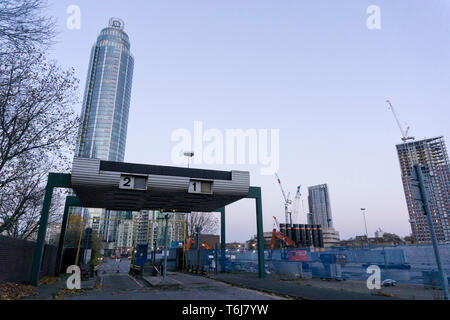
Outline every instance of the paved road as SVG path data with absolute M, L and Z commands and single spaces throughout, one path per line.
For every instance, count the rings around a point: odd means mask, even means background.
M 117 269 L 118 270 L 122 273 L 128 274 L 127 273 L 129 272 L 131 259 L 130 261 L 130 259 L 123 258 L 118 261 L 116 259 L 112 259 L 108 257 L 107 257 L 101 265 L 100 263 L 98 275 L 117 273 Z
M 163 287 L 151 287 L 144 282 L 139 281 L 127 274 L 122 274 L 110 273 L 102 276 L 102 284 L 101 289 L 97 289 L 79 296 L 67 297 L 68 300 L 264 300 L 281 299 L 278 297 L 265 294 L 256 291 L 233 287 L 225 283 L 202 277 L 184 274 L 171 274 L 167 276 L 179 285 Z
M 263 290 L 271 292 L 275 292 L 282 295 L 288 295 L 298 299 L 321 300 L 382 300 L 387 299 L 391 300 L 396 298 L 372 295 L 366 287 L 365 292 L 358 292 L 351 290 L 341 290 L 338 288 L 327 288 L 314 286 L 306 281 L 302 283 L 298 281 L 282 281 L 274 277 L 267 277 L 263 279 L 258 278 L 258 274 L 252 273 L 231 274 L 223 273 L 225 274 L 211 275 L 211 277 L 232 284 L 249 288 Z M 312 279 L 319 282 L 323 282 L 318 279 Z

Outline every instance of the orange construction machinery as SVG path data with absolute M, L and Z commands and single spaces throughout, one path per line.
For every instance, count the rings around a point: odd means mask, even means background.
M 192 237 L 189 237 L 186 247 L 186 250 L 189 250 L 190 248 L 195 242 Z M 204 240 L 201 244 L 201 248 L 202 247 L 208 250 L 212 249 L 211 246 L 209 246 Z
M 273 250 L 275 246 L 275 242 L 277 238 L 278 239 L 285 243 L 288 247 L 295 247 L 296 245 L 297 244 L 288 237 L 282 233 L 276 230 L 279 229 L 279 225 L 277 220 L 275 216 L 273 217 L 275 222 L 275 224 L 272 233 L 272 237 L 270 247 L 271 250 Z
M 192 244 L 194 244 L 194 239 L 193 241 L 192 237 L 189 237 L 188 241 L 186 245 L 186 248 L 184 249 L 189 250 Z

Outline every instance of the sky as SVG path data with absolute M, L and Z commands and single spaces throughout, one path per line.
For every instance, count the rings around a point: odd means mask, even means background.
M 101 29 L 107 26 L 110 17 L 120 17 L 130 38 L 135 64 L 125 157 L 126 162 L 172 165 L 171 151 L 176 144 L 170 139 L 173 131 L 183 128 L 193 132 L 194 121 L 202 121 L 205 130 L 214 128 L 224 132 L 228 129 L 279 130 L 280 162 L 278 173 L 286 190 L 293 195 L 299 183 L 304 188 L 297 223 L 306 223 L 307 186 L 328 183 L 335 230 L 340 231 L 341 240 L 364 234 L 364 222 L 360 208 L 365 207 L 369 236 L 379 228 L 403 236 L 411 234 L 395 145 L 401 142 L 401 134 L 385 101 L 390 98 L 402 122 L 411 125 L 410 133 L 417 138 L 444 136 L 449 142 L 450 96 L 450 1 L 393 0 L 321 0 L 317 1 L 271 0 L 160 0 L 156 1 L 140 0 L 50 0 L 49 14 L 57 18 L 60 33 L 50 55 L 64 68 L 73 67 L 80 82 L 80 102 L 84 88 L 91 49 Z M 273 216 L 284 222 L 284 201 L 274 175 L 262 175 L 258 165 L 197 165 L 193 167 L 223 170 L 250 170 L 251 184 L 262 187 L 264 230 L 269 232 L 273 226 Z M 245 199 L 227 206 L 226 231 L 227 241 L 246 241 L 256 233 L 255 207 L 252 200 Z M 67 29 L 67 7 L 77 5 L 81 11 L 80 29 Z M 371 4 L 380 7 L 380 29 L 368 29 L 366 22 L 370 15 L 366 11 Z M 81 103 L 73 107 L 78 114 L 81 109 Z

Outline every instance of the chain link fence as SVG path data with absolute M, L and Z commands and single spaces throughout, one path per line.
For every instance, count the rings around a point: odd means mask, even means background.
M 437 286 L 440 284 L 432 245 L 410 245 L 408 246 L 380 246 L 367 248 L 355 247 L 346 247 L 326 248 L 321 251 L 307 249 L 265 250 L 265 268 L 267 274 L 275 274 L 293 277 L 332 279 L 339 280 L 360 280 L 365 281 L 370 275 L 368 271 L 368 266 L 379 266 L 381 273 L 381 281 L 391 279 L 399 283 L 433 286 Z M 208 272 L 219 271 L 223 269 L 227 272 L 249 272 L 254 273 L 258 272 L 258 261 L 257 250 L 233 249 L 226 249 L 224 261 L 219 250 L 201 250 L 191 250 L 186 253 L 186 261 L 188 268 Z M 450 244 L 441 244 L 439 248 L 444 269 L 450 277 Z

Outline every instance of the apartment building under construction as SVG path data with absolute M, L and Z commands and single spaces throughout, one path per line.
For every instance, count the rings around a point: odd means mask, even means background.
M 411 175 L 413 171 L 413 166 L 415 162 L 421 166 L 429 199 L 430 210 L 433 216 L 433 220 L 437 238 L 440 241 L 450 241 L 450 164 L 445 144 L 444 137 L 439 137 L 403 143 L 396 146 L 400 163 L 402 180 L 409 213 L 411 228 L 414 239 L 418 242 L 427 242 L 431 241 L 426 217 L 423 210 L 421 202 L 414 199 L 414 195 L 411 185 Z

